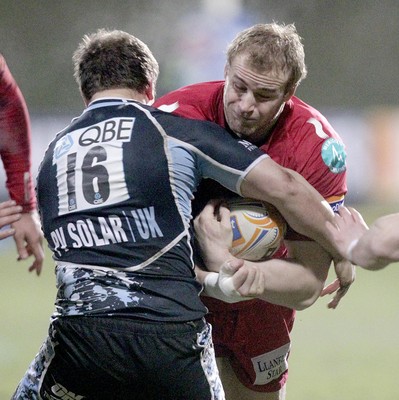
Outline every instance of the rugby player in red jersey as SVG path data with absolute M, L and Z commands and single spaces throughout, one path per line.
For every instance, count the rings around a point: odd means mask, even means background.
M 44 258 L 43 237 L 36 209 L 36 200 L 32 178 L 31 167 L 31 132 L 30 119 L 25 100 L 1 53 L 0 55 L 0 154 L 5 170 L 7 178 L 6 186 L 10 197 L 17 205 L 22 207 L 20 218 L 14 221 L 10 221 L 12 230 L 8 232 L 14 235 L 19 260 L 24 260 L 33 255 L 34 259 L 28 271 L 36 271 L 38 276 L 41 271 Z
M 321 113 L 295 96 L 296 89 L 307 73 L 303 46 L 294 25 L 281 25 L 275 23 L 256 25 L 239 33 L 228 47 L 224 81 L 206 82 L 183 87 L 162 97 L 155 102 L 155 106 L 184 117 L 212 121 L 227 129 L 233 137 L 246 139 L 259 147 L 281 165 L 297 171 L 311 183 L 328 202 L 335 212 L 342 203 L 347 190 L 346 179 L 345 148 L 339 136 Z M 211 297 L 202 296 L 209 310 L 208 321 L 213 325 L 213 335 L 218 363 L 227 398 L 232 399 L 285 399 L 285 386 L 288 374 L 288 358 L 291 346 L 290 333 L 293 327 L 296 309 L 302 309 L 313 303 L 322 292 L 332 259 L 320 245 L 289 229 L 285 239 L 285 247 L 275 256 L 294 258 L 304 265 L 300 270 L 279 269 L 269 261 L 251 264 L 261 266 L 267 277 L 262 298 L 230 304 Z M 337 292 L 329 306 L 335 308 L 354 279 L 354 268 L 347 262 L 335 263 L 338 279 L 324 290 L 328 293 Z M 199 189 L 193 207 L 198 214 L 208 199 L 228 196 L 226 192 L 209 180 Z M 217 234 L 208 242 L 209 248 L 217 242 Z M 198 271 L 198 278 L 203 282 L 205 272 Z M 215 256 L 214 261 L 220 265 L 223 259 Z M 205 286 L 205 294 L 213 292 Z M 298 271 L 302 277 L 298 281 Z

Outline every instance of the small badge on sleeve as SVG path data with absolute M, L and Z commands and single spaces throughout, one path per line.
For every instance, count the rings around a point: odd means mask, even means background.
M 333 138 L 330 138 L 325 140 L 322 146 L 321 151 L 321 155 L 324 162 L 328 167 L 330 171 L 337 174 L 346 171 L 346 154 L 344 144 L 340 142 Z

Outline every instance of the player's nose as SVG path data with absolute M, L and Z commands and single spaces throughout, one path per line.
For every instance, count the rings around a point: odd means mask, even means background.
M 254 111 L 255 107 L 255 99 L 253 95 L 248 92 L 241 96 L 239 105 L 241 113 L 244 114 L 250 114 Z

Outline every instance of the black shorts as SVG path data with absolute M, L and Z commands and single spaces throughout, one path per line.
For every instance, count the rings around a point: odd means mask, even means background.
M 56 320 L 50 325 L 49 336 L 16 391 L 13 399 L 42 399 L 123 400 L 133 399 L 142 400 L 218 400 L 225 398 L 217 370 L 211 336 L 211 327 L 202 320 L 182 323 L 167 323 L 140 321 L 124 318 L 104 317 L 67 317 Z

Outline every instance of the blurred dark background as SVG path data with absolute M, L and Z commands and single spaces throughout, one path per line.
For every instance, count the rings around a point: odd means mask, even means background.
M 299 90 L 300 96 L 314 105 L 325 108 L 358 109 L 376 105 L 398 105 L 397 84 L 399 57 L 399 0 L 339 0 L 157 0 L 66 0 L 1 0 L 0 5 L 0 50 L 5 56 L 25 95 L 31 112 L 63 114 L 80 112 L 82 105 L 72 74 L 71 55 L 83 35 L 102 27 L 125 30 L 139 37 L 149 45 L 160 63 L 161 71 L 158 86 L 159 95 L 184 84 L 204 80 L 218 79 L 223 76 L 224 52 L 227 44 L 239 30 L 254 23 L 275 21 L 295 24 L 299 33 L 303 37 L 309 74 Z
M 35 173 L 47 144 L 72 118 L 83 110 L 83 104 L 73 77 L 72 55 L 83 35 L 104 28 L 125 30 L 135 35 L 147 43 L 158 60 L 161 69 L 157 90 L 158 96 L 183 85 L 208 80 L 222 79 L 227 45 L 239 31 L 254 24 L 271 22 L 294 23 L 304 43 L 309 74 L 297 91 L 297 95 L 324 113 L 346 143 L 349 190 L 347 200 L 356 202 L 395 201 L 399 198 L 399 159 L 396 155 L 399 150 L 399 123 L 397 81 L 399 58 L 399 0 L 393 0 L 251 0 L 96 0 L 0 0 L 0 49 L 26 98 L 32 119 L 33 157 L 33 172 Z M 8 195 L 0 184 L 0 199 Z M 0 169 L 0 181 L 4 180 L 4 174 Z

